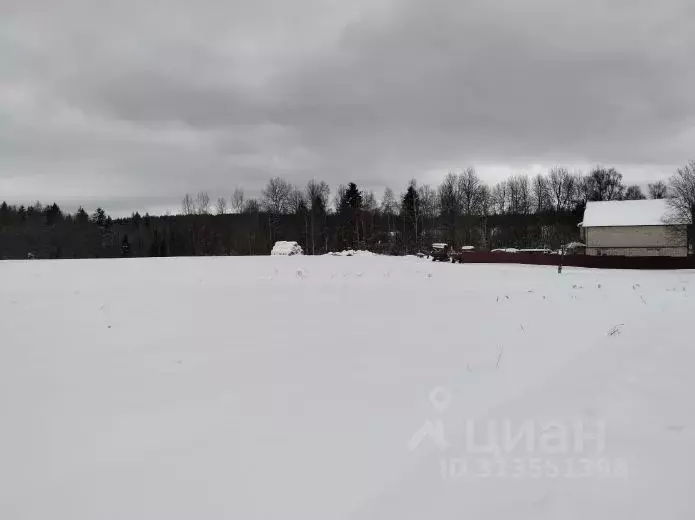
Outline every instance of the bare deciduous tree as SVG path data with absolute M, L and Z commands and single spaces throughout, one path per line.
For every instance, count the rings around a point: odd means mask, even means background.
M 398 209 L 398 204 L 396 200 L 394 192 L 391 188 L 387 187 L 384 192 L 381 203 L 381 208 L 382 213 L 386 215 L 393 216 L 397 213 Z
M 439 204 L 443 216 L 446 215 L 452 218 L 459 214 L 460 208 L 459 200 L 458 179 L 456 175 L 450 172 L 444 179 L 438 188 Z
M 607 201 L 622 200 L 625 188 L 622 182 L 623 176 L 613 168 L 598 167 L 594 168 L 586 179 L 587 185 L 587 200 L 592 201 Z
M 479 193 L 479 212 L 481 216 L 489 216 L 492 204 L 492 196 L 490 188 L 484 184 L 480 186 Z
M 481 182 L 476 173 L 474 168 L 467 168 L 458 176 L 457 183 L 457 197 L 460 210 L 462 215 L 470 215 L 474 214 L 478 201 Z
M 527 214 L 531 213 L 532 202 L 531 197 L 530 182 L 528 176 L 522 175 L 511 177 L 508 182 L 509 196 L 509 211 L 514 214 Z
M 421 233 L 427 235 L 429 231 L 434 225 L 437 214 L 437 204 L 438 198 L 436 192 L 430 187 L 432 186 L 426 184 L 421 186 L 417 190 L 421 223 Z
M 438 194 L 440 213 L 442 220 L 442 224 L 446 227 L 448 239 L 453 245 L 456 241 L 456 225 L 458 217 L 460 214 L 461 205 L 459 195 L 458 177 L 453 172 L 449 172 L 438 188 Z
M 681 224 L 688 225 L 689 248 L 695 243 L 695 160 L 691 160 L 688 164 L 683 167 L 678 169 L 675 175 L 671 177 L 669 184 L 671 195 L 668 199 L 668 203 L 673 213 L 672 222 Z
M 571 174 L 565 167 L 555 167 L 550 170 L 548 179 L 549 185 L 549 194 L 551 198 L 551 202 L 556 212 L 568 211 L 574 201 L 577 197 L 577 191 L 578 187 L 577 182 L 578 177 Z
M 552 205 L 550 191 L 549 179 L 540 174 L 539 174 L 534 177 L 532 191 L 533 189 L 533 195 L 535 211 L 537 213 L 541 213 L 550 209 Z
M 196 199 L 196 212 L 201 215 L 209 213 L 210 198 L 207 192 L 202 191 L 197 194 Z
M 506 181 L 501 181 L 494 186 L 491 195 L 491 200 L 494 213 L 498 215 L 502 215 L 508 212 L 509 205 L 508 182 Z
M 267 212 L 269 225 L 269 240 L 272 244 L 275 235 L 279 227 L 280 215 L 289 213 L 291 204 L 291 196 L 293 189 L 292 185 L 280 177 L 272 177 L 262 192 L 262 203 L 263 209 Z
M 591 184 L 586 176 L 585 177 L 581 171 L 577 170 L 572 174 L 573 180 L 572 195 L 570 198 L 570 202 L 575 205 L 585 203 L 589 200 L 589 193 L 591 188 Z
M 264 208 L 269 214 L 276 215 L 285 214 L 289 212 L 290 204 L 290 196 L 292 192 L 292 186 L 286 181 L 279 177 L 273 177 L 262 191 L 262 204 Z
M 233 193 L 231 199 L 231 206 L 233 211 L 237 213 L 241 213 L 244 209 L 245 195 L 243 189 L 239 188 L 236 188 Z
M 327 183 L 323 181 L 319 181 L 312 179 L 307 183 L 306 190 L 306 197 L 309 203 L 309 207 L 314 213 L 318 212 L 325 213 L 328 207 L 328 201 L 330 194 L 330 189 Z
M 668 186 L 662 181 L 657 182 L 648 184 L 649 197 L 652 199 L 662 199 L 667 198 L 668 194 Z
M 631 185 L 627 187 L 624 196 L 624 200 L 642 200 L 646 199 L 646 198 L 641 189 L 639 185 Z
M 216 206 L 216 211 L 218 215 L 221 215 L 226 213 L 227 203 L 226 199 L 224 197 L 220 197 L 217 199 Z
M 387 218 L 387 224 L 389 232 L 393 231 L 394 221 L 394 217 L 398 209 L 398 205 L 393 191 L 390 187 L 386 187 L 381 201 L 380 208 L 381 213 Z
M 247 214 L 259 213 L 261 209 L 261 206 L 257 199 L 253 198 L 247 200 L 243 205 L 241 212 Z
M 333 211 L 337 213 L 340 211 L 341 203 L 345 194 L 347 190 L 347 186 L 341 183 L 337 188 L 333 198 L 332 205 Z
M 191 215 L 195 213 L 195 205 L 192 197 L 187 193 L 182 200 L 182 211 L 184 215 Z
M 438 204 L 437 195 L 430 185 L 426 184 L 419 187 L 418 190 L 418 194 L 421 214 L 424 219 L 433 219 L 436 217 Z
M 362 202 L 362 210 L 365 212 L 375 212 L 377 209 L 377 203 L 376 198 L 374 193 L 371 189 L 370 191 L 364 192 Z
M 292 214 L 299 214 L 307 210 L 308 210 L 308 203 L 303 192 L 295 186 L 290 186 L 290 192 L 288 198 L 288 212 Z
M 327 183 L 313 179 L 308 182 L 305 190 L 310 212 L 310 230 L 312 254 L 316 253 L 316 232 L 318 227 L 319 235 L 323 230 L 325 226 L 325 218 L 328 208 L 328 201 L 330 194 L 330 189 Z

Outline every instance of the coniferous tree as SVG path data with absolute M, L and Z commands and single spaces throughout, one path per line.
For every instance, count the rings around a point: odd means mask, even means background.
M 129 257 L 131 254 L 130 245 L 128 237 L 128 235 L 124 235 L 121 242 L 121 256 L 124 257 Z
M 418 222 L 420 218 L 420 210 L 419 195 L 417 189 L 416 182 L 412 179 L 402 199 L 401 210 L 401 215 L 403 219 L 404 232 L 404 243 L 407 249 L 417 248 L 419 235 L 418 232 Z
M 360 239 L 359 228 L 359 221 L 360 211 L 362 207 L 362 195 L 355 182 L 350 182 L 340 196 L 338 212 L 340 218 L 342 241 L 345 248 L 355 249 L 359 248 Z
M 75 216 L 76 223 L 77 222 L 83 224 L 85 224 L 89 222 L 89 217 L 87 213 L 84 209 L 84 208 L 80 207 L 77 212 Z

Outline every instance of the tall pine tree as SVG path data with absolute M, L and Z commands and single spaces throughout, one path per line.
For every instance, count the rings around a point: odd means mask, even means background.
M 410 183 L 402 199 L 401 210 L 403 221 L 404 242 L 407 249 L 417 249 L 418 245 L 420 211 L 420 207 L 419 195 L 417 189 L 416 183 L 413 179 Z
M 344 247 L 352 249 L 358 249 L 360 241 L 359 226 L 360 211 L 363 203 L 362 195 L 355 182 L 350 182 L 342 194 L 338 210 L 339 212 L 342 240 Z

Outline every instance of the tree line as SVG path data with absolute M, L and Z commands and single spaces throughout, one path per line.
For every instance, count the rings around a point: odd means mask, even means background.
M 57 204 L 24 206 L 0 205 L 0 259 L 38 258 L 105 258 L 122 257 L 268 254 L 276 240 L 293 240 L 299 242 L 307 254 L 323 254 L 333 250 L 364 249 L 387 254 L 406 254 L 427 250 L 433 242 L 446 242 L 454 246 L 469 245 L 485 249 L 504 247 L 533 248 L 555 248 L 579 238 L 579 224 L 587 201 L 634 200 L 649 198 L 668 198 L 680 218 L 695 217 L 695 160 L 675 172 L 669 183 L 657 182 L 649 185 L 646 195 L 638 185 L 624 185 L 622 174 L 615 169 L 598 166 L 586 175 L 559 166 L 536 176 L 516 175 L 490 186 L 483 182 L 473 168 L 448 174 L 438 186 L 420 185 L 412 179 L 399 195 L 387 187 L 378 199 L 373 191 L 361 189 L 354 181 L 340 186 L 332 193 L 327 182 L 312 180 L 300 188 L 279 177 L 271 178 L 258 198 L 246 197 L 242 188 L 236 189 L 229 198 L 220 197 L 214 203 L 206 192 L 183 196 L 180 214 L 159 216 L 133 214 L 130 218 L 112 219 L 100 207 L 90 216 L 81 208 L 74 214 L 64 213 Z

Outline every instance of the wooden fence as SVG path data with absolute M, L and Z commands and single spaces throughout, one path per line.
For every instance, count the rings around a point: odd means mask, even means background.
M 464 263 L 503 263 L 558 266 L 561 261 L 563 266 L 609 269 L 695 269 L 695 256 L 683 257 L 654 257 L 610 256 L 564 255 L 527 253 L 481 252 L 460 252 L 456 258 Z

